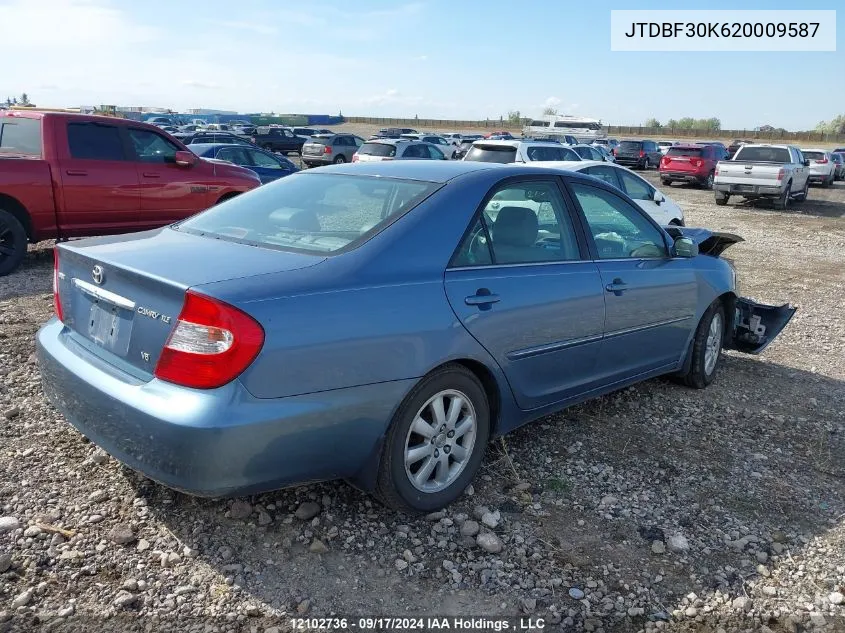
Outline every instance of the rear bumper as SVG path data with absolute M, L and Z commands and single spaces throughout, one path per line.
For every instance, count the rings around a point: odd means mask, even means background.
M 644 157 L 635 157 L 615 156 L 617 163 L 621 165 L 644 165 L 646 158 Z
M 822 182 L 830 179 L 835 172 L 833 171 L 829 171 L 827 172 L 813 172 L 809 174 L 808 178 L 810 182 Z
M 780 197 L 783 193 L 783 188 L 779 186 L 748 185 L 740 184 L 714 183 L 713 190 L 732 195 L 738 195 L 748 197 L 752 196 L 757 197 Z
M 335 157 L 335 155 L 316 154 L 302 154 L 301 161 L 310 166 L 332 164 Z
M 660 170 L 660 177 L 664 179 L 674 180 L 688 182 L 702 182 L 707 179 L 707 174 L 703 174 L 694 172 L 688 172 L 668 170 Z
M 36 344 L 44 391 L 50 401 L 79 432 L 129 467 L 169 487 L 198 496 L 215 497 L 257 493 L 304 482 L 355 477 L 370 465 L 396 407 L 413 384 L 412 379 L 277 399 L 256 399 L 237 380 L 215 390 L 190 390 L 155 379 L 145 383 L 128 377 L 78 345 L 61 323 L 53 319 L 38 332 Z

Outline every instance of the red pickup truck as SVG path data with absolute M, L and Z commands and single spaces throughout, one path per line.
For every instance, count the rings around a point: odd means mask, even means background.
M 19 265 L 27 250 L 27 244 L 47 239 L 116 234 L 157 228 L 182 219 L 260 185 L 259 177 L 250 170 L 230 164 L 200 159 L 178 141 L 154 126 L 123 119 L 65 113 L 12 111 L 0 113 L 0 276 L 10 273 Z

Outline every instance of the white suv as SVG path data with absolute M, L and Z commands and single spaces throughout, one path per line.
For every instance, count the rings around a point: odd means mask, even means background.
M 555 142 L 508 140 L 479 140 L 474 143 L 462 160 L 468 161 L 498 163 L 506 164 L 511 163 L 526 163 L 548 161 L 580 161 L 581 157 L 568 146 Z
M 411 159 L 424 160 L 444 160 L 447 158 L 438 147 L 429 143 L 406 139 L 373 139 L 364 143 L 352 157 L 352 162 L 368 162 Z

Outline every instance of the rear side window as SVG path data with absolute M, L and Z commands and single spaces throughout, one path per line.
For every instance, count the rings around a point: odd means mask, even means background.
M 41 132 L 41 120 L 18 117 L 2 117 L 0 121 L 0 154 L 7 153 L 22 154 L 40 156 L 42 151 Z
M 95 123 L 69 123 L 67 127 L 69 150 L 72 158 L 79 159 L 117 161 L 125 160 L 124 148 L 119 128 L 115 126 L 106 125 Z
M 396 148 L 394 145 L 382 143 L 364 143 L 358 151 L 359 154 L 386 157 L 394 157 L 396 154 Z
M 318 253 L 334 252 L 344 248 L 357 246 L 398 217 L 406 213 L 441 186 L 436 183 L 387 178 L 331 174 L 308 173 L 292 175 L 279 181 L 272 187 L 257 188 L 247 196 L 239 196 L 212 208 L 177 225 L 178 229 L 222 239 L 272 248 L 297 250 Z
M 471 161 L 506 164 L 514 162 L 516 154 L 516 148 L 511 146 L 477 145 L 473 145 L 463 160 Z
M 703 148 L 685 148 L 671 147 L 667 152 L 667 156 L 695 157 L 701 157 L 704 153 Z

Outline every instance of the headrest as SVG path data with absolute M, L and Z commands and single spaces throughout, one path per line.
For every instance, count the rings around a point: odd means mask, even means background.
M 269 217 L 270 221 L 279 226 L 284 228 L 306 232 L 317 232 L 321 231 L 321 226 L 318 218 L 315 212 L 303 209 L 282 209 L 272 212 Z
M 494 244 L 514 246 L 533 246 L 536 242 L 539 228 L 537 216 L 531 209 L 523 207 L 505 206 L 500 209 L 497 215 L 492 228 L 492 239 Z

